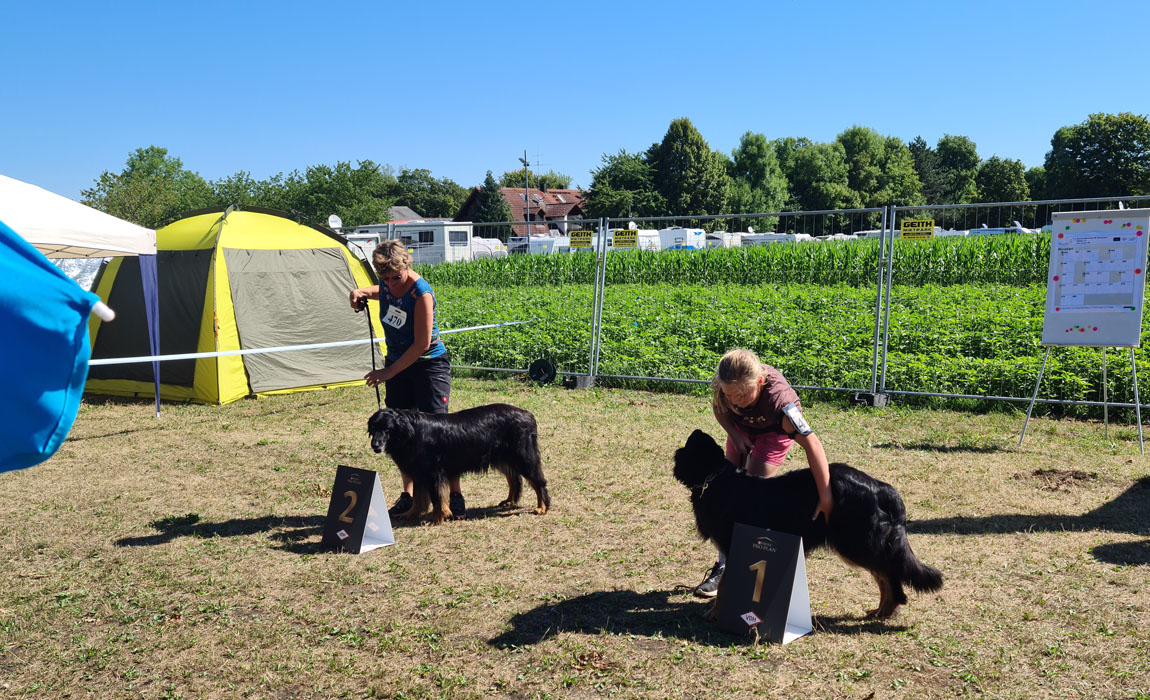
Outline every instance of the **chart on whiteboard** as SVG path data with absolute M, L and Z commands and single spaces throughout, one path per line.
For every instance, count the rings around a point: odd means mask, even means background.
M 1042 341 L 1045 345 L 1112 346 L 1139 346 L 1141 341 L 1141 323 L 1147 259 L 1147 231 L 1150 227 L 1150 216 L 1143 210 L 1075 212 L 1057 212 L 1052 215 L 1050 255 Z
M 1056 273 L 1052 279 L 1056 311 L 1137 312 L 1138 303 L 1136 296 L 1143 290 L 1135 284 L 1137 275 L 1141 275 L 1140 242 L 1134 229 L 1119 233 L 1103 232 L 1085 233 L 1055 238 L 1057 257 Z

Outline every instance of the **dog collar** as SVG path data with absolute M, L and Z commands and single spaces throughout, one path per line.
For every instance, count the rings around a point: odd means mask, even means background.
M 692 487 L 692 490 L 698 489 L 698 496 L 700 499 L 709 486 L 710 482 L 715 478 L 729 469 L 733 465 L 729 464 L 712 473 L 706 478 L 701 486 Z

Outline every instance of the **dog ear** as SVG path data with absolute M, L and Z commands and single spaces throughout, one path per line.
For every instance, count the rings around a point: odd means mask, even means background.
M 373 433 L 383 428 L 384 424 L 383 423 L 387 414 L 386 410 L 377 410 L 369 419 L 367 429 L 369 433 Z
M 711 435 L 697 428 L 688 438 L 685 448 L 697 458 L 702 458 L 719 446 Z

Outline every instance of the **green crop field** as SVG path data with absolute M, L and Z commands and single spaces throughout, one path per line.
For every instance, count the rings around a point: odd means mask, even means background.
M 707 380 L 725 349 L 747 346 L 781 369 L 794 384 L 845 389 L 871 388 L 877 294 L 878 242 L 866 240 L 682 252 L 612 252 L 608 257 L 598 374 Z M 895 245 L 887 344 L 886 389 L 896 391 L 1030 398 L 1045 351 L 1040 344 L 1048 248 L 1045 235 L 961 237 Z M 536 319 L 532 324 L 446 337 L 456 365 L 521 369 L 540 356 L 551 359 L 561 372 L 587 373 L 592 344 L 594 255 L 570 255 L 525 255 L 422 268 L 438 294 L 442 328 L 460 328 L 502 321 Z M 1039 389 L 1042 398 L 1078 401 L 1102 400 L 1101 351 L 1087 348 L 1054 349 Z M 1127 355 L 1112 351 L 1108 360 L 1107 399 L 1111 402 L 1133 402 L 1133 384 Z M 1101 413 L 1100 408 L 1054 409 L 1080 416 Z M 660 386 L 606 378 L 608 385 Z M 1142 371 L 1142 352 L 1135 353 Z

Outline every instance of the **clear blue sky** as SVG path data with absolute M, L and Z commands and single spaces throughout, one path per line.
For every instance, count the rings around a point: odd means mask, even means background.
M 103 170 L 119 172 L 133 149 L 158 145 L 210 181 L 244 170 L 259 179 L 313 165 L 368 159 L 398 167 L 420 167 L 469 187 L 517 166 L 522 155 L 587 187 L 604 153 L 641 150 L 662 138 L 671 120 L 687 116 L 713 148 L 730 153 L 744 131 L 828 141 L 855 123 L 907 141 L 921 135 L 932 146 L 946 133 L 971 137 L 983 159 L 995 155 L 1041 166 L 1053 132 L 1097 112 L 1150 114 L 1145 34 L 1150 27 L 1150 2 L 844 2 L 696 1 L 520 3 L 460 2 L 159 2 L 43 2 L 5 2 L 0 58 L 4 103 L 0 116 L 0 172 L 77 199 Z

